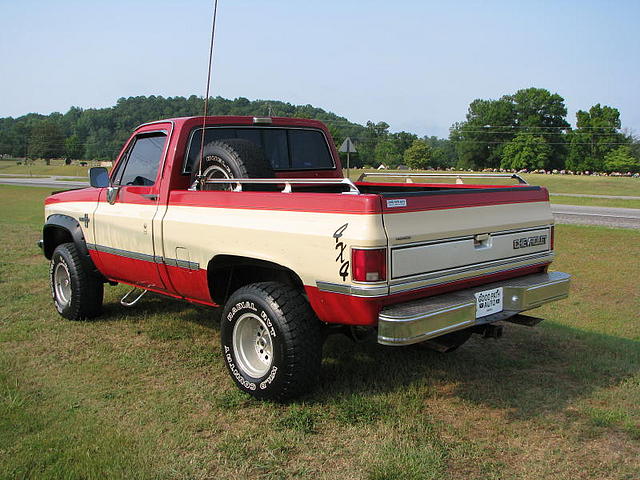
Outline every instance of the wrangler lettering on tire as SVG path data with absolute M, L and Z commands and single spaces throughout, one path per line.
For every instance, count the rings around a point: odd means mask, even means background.
M 239 289 L 229 298 L 222 315 L 221 334 L 222 349 L 226 365 L 233 379 L 242 390 L 257 398 L 264 399 L 285 400 L 304 393 L 313 386 L 319 373 L 323 338 L 320 324 L 302 294 L 294 288 L 277 282 L 254 283 Z

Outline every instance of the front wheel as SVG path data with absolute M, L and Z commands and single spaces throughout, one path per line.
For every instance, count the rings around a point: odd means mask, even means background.
M 50 279 L 51 291 L 55 306 L 59 313 L 64 317 L 71 320 L 81 320 L 94 317 L 100 314 L 102 308 L 104 287 L 102 281 L 90 273 L 82 262 L 80 256 L 74 243 L 65 243 L 57 246 L 53 253 L 50 266 Z
M 287 400 L 310 390 L 316 382 L 320 369 L 323 337 L 320 324 L 306 300 L 299 291 L 289 286 L 275 282 L 253 284 L 240 288 L 230 297 L 224 309 L 221 325 L 221 344 L 226 366 L 237 386 L 242 390 L 259 399 Z

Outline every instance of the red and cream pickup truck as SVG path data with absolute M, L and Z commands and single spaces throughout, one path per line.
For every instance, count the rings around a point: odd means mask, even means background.
M 239 388 L 256 397 L 283 400 L 310 390 L 320 371 L 323 341 L 327 333 L 341 331 L 359 338 L 368 331 L 377 332 L 377 342 L 386 345 L 420 344 L 442 351 L 454 350 L 474 333 L 499 337 L 501 320 L 531 325 L 540 320 L 520 313 L 568 296 L 570 275 L 548 270 L 554 256 L 554 230 L 547 189 L 523 183 L 512 185 L 475 185 L 462 183 L 464 174 L 451 183 L 351 181 L 343 176 L 339 157 L 326 126 L 307 119 L 239 117 L 190 117 L 153 122 L 138 127 L 123 148 L 112 170 L 91 168 L 89 188 L 53 194 L 46 199 L 42 247 L 51 264 L 50 278 L 53 300 L 60 314 L 75 321 L 100 315 L 104 284 L 124 283 L 135 287 L 121 302 L 130 307 L 147 291 L 212 307 L 222 306 L 221 347 L 227 368 Z

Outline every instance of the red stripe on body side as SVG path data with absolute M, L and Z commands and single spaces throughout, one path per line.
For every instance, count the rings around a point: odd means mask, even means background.
M 267 192 L 187 191 L 171 191 L 169 201 L 169 206 L 184 206 L 235 209 L 246 209 L 321 213 L 358 214 L 381 214 L 380 196 L 376 195 L 354 195 L 330 193 L 326 194 L 297 192 L 293 194 L 286 194 L 278 192 Z

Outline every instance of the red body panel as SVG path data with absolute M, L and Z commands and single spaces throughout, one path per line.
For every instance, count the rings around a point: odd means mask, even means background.
M 236 192 L 220 191 L 199 192 L 181 190 L 171 192 L 169 202 L 173 206 L 210 207 L 221 208 L 308 212 L 355 214 L 376 214 L 381 213 L 380 197 L 376 195 L 340 195 L 328 193 L 310 193 L 298 192 L 293 196 L 276 192 L 244 192 L 240 198 Z
M 97 202 L 99 193 L 103 189 L 98 189 L 89 187 L 81 189 L 65 191 L 51 195 L 45 199 L 44 204 L 47 205 L 64 202 Z

